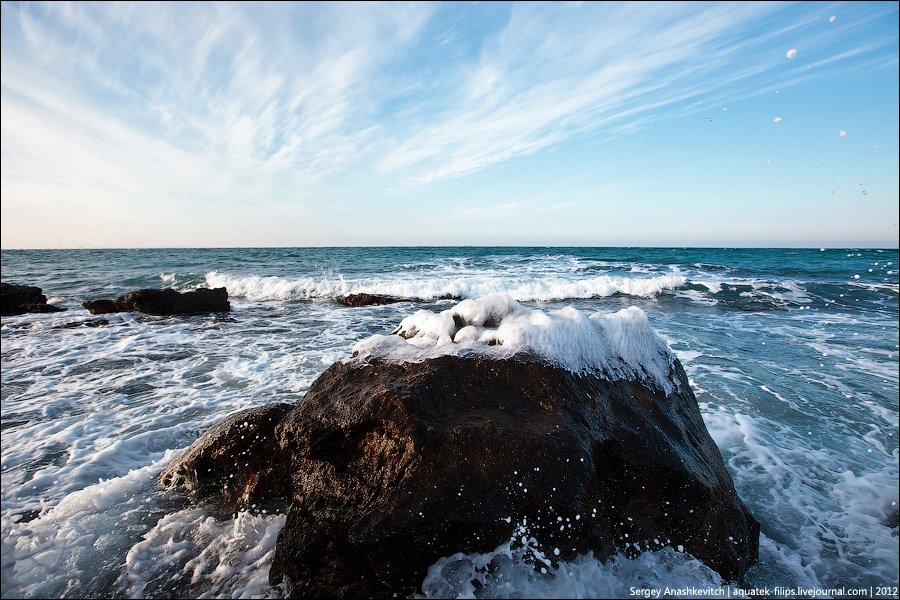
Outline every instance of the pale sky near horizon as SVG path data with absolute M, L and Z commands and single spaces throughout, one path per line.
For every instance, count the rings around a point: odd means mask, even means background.
M 402 4 L 36 3 L 2 2 L 2 248 L 404 245 L 898 246 L 898 3 L 406 3 Z

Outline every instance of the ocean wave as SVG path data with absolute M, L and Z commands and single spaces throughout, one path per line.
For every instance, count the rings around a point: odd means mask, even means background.
M 227 414 L 267 401 L 296 402 L 326 366 L 348 356 L 354 343 L 380 333 L 421 307 L 437 313 L 457 303 L 372 310 L 341 308 L 331 298 L 358 291 L 428 298 L 499 291 L 524 300 L 645 293 L 616 300 L 573 300 L 541 308 L 548 313 L 568 302 L 584 312 L 612 312 L 635 303 L 684 363 L 708 430 L 720 449 L 739 495 L 762 525 L 759 563 L 747 573 L 749 588 L 788 584 L 805 588 L 878 585 L 897 578 L 897 529 L 889 527 L 898 507 L 897 392 L 897 251 L 828 250 L 828 260 L 778 251 L 582 251 L 608 260 L 518 250 L 511 256 L 443 257 L 463 250 L 264 250 L 95 251 L 3 252 L 4 279 L 39 284 L 53 303 L 62 298 L 68 312 L 2 318 L 3 441 L 0 533 L 3 597 L 277 597 L 289 591 L 267 585 L 268 568 L 284 515 L 240 513 L 225 519 L 217 507 L 190 505 L 158 488 L 157 475 L 174 454 Z M 625 597 L 634 588 L 697 586 L 736 591 L 672 542 L 660 550 L 598 559 L 588 554 L 563 560 L 522 532 L 550 565 L 517 543 L 452 549 L 420 583 L 427 597 Z M 92 319 L 79 303 L 86 298 L 115 296 L 142 287 L 170 287 L 180 291 L 225 284 L 238 306 L 259 301 L 262 310 L 241 312 L 225 323 L 203 318 L 145 318 L 128 312 L 107 316 L 109 327 L 65 327 Z
M 206 284 L 211 287 L 225 287 L 230 295 L 257 301 L 298 301 L 323 300 L 354 293 L 380 294 L 412 299 L 434 299 L 450 297 L 460 299 L 478 298 L 494 294 L 506 294 L 518 301 L 543 301 L 598 298 L 620 295 L 648 298 L 679 288 L 688 281 L 682 274 L 669 274 L 652 277 L 631 277 L 607 275 L 579 279 L 525 275 L 507 275 L 496 273 L 465 275 L 440 274 L 425 278 L 393 278 L 349 280 L 342 275 L 290 278 L 276 276 L 234 275 L 213 271 L 206 274 Z
M 159 279 L 165 287 L 173 288 L 175 289 L 195 287 L 203 283 L 205 280 L 204 276 L 192 273 L 188 274 L 178 273 L 159 273 Z
M 668 546 L 654 552 L 644 552 L 630 559 L 626 553 L 617 553 L 604 562 L 587 553 L 568 561 L 557 560 L 560 549 L 543 548 L 524 522 L 515 528 L 509 541 L 486 553 L 458 553 L 441 559 L 431 566 L 422 585 L 423 598 L 519 598 L 523 597 L 554 598 L 619 598 L 635 597 L 635 589 L 644 590 L 670 588 L 698 588 L 721 591 L 717 595 L 729 598 L 728 589 L 718 574 L 688 554 Z
M 172 274 L 163 280 L 174 288 L 187 289 L 202 285 L 227 288 L 229 295 L 255 301 L 301 302 L 330 300 L 350 294 L 364 293 L 386 295 L 410 300 L 473 299 L 502 293 L 518 301 L 553 301 L 603 298 L 621 296 L 649 299 L 672 295 L 698 305 L 726 307 L 752 311 L 764 310 L 824 308 L 829 305 L 847 305 L 865 302 L 874 308 L 895 306 L 898 289 L 897 283 L 807 281 L 790 279 L 775 280 L 759 278 L 717 277 L 709 273 L 688 273 L 677 271 L 653 276 L 640 269 L 627 273 L 605 274 L 588 277 L 549 275 L 539 270 L 525 271 L 521 269 L 464 271 L 430 269 L 401 275 L 388 273 L 362 278 L 353 278 L 335 272 L 301 277 L 239 275 L 210 271 L 202 278 Z
M 790 309 L 807 309 L 856 304 L 866 302 L 868 308 L 895 307 L 898 285 L 891 283 L 863 283 L 855 282 L 809 281 L 786 279 L 775 280 L 756 278 L 740 278 L 734 277 L 722 279 L 703 277 L 690 277 L 685 284 L 675 291 L 675 296 L 686 299 L 696 304 L 717 305 L 745 310 Z

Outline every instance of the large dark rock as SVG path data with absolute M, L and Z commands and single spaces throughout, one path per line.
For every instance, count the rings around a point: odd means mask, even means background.
M 361 293 L 351 294 L 338 298 L 337 302 L 343 306 L 354 307 L 377 305 L 384 305 L 408 301 L 409 299 L 386 295 Z
M 66 309 L 47 304 L 47 298 L 39 287 L 0 283 L 0 314 L 7 316 L 28 313 L 36 313 L 59 312 Z
M 126 294 L 113 300 L 106 299 L 89 300 L 82 303 L 92 314 L 104 314 L 128 311 L 156 315 L 175 315 L 198 314 L 212 312 L 225 312 L 231 310 L 226 287 L 212 289 L 200 288 L 189 292 L 181 293 L 171 289 L 143 289 Z
M 517 524 L 524 521 L 550 557 L 556 547 L 563 559 L 592 550 L 601 560 L 617 551 L 633 554 L 669 545 L 693 554 L 727 579 L 740 579 L 757 557 L 759 526 L 737 496 L 719 451 L 707 431 L 681 365 L 673 363 L 677 389 L 669 395 L 642 383 L 583 376 L 539 362 L 446 356 L 417 363 L 334 364 L 315 381 L 307 394 L 256 447 L 234 425 L 247 417 L 232 417 L 228 436 L 213 428 L 166 471 L 193 473 L 196 480 L 163 475 L 164 484 L 186 483 L 194 491 L 207 487 L 246 503 L 263 500 L 276 483 L 246 485 L 257 473 L 264 483 L 280 476 L 291 498 L 286 524 L 280 534 L 270 574 L 273 583 L 289 577 L 297 595 L 360 597 L 413 594 L 436 559 L 458 552 L 488 552 L 509 538 Z M 239 462 L 246 452 L 261 461 Z M 280 405 L 264 418 L 286 411 Z

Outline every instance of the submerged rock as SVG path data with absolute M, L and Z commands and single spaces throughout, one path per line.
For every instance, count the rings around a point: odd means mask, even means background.
M 392 304 L 404 302 L 411 302 L 422 303 L 434 301 L 449 300 L 461 300 L 460 296 L 455 296 L 450 294 L 446 294 L 429 299 L 417 297 L 401 297 L 378 294 L 359 293 L 355 294 L 350 294 L 336 299 L 337 303 L 349 307 L 356 307 L 382 305 Z
M 231 309 L 226 288 L 212 288 L 200 288 L 189 292 L 181 293 L 171 289 L 143 289 L 128 293 L 115 299 L 97 299 L 83 302 L 83 306 L 93 314 L 105 314 L 128 311 L 156 315 L 181 315 L 214 312 L 226 312 Z
M 82 327 L 95 328 L 108 326 L 111 322 L 106 319 L 88 319 L 86 320 L 69 322 L 57 327 L 61 329 L 72 329 Z
M 338 299 L 337 302 L 343 306 L 354 307 L 377 305 L 383 305 L 404 302 L 410 299 L 386 295 L 362 293 L 350 294 Z
M 427 356 L 419 360 L 394 361 L 371 353 L 376 349 L 410 343 L 395 335 L 363 347 L 363 357 L 333 364 L 312 385 L 305 397 L 294 406 L 275 405 L 259 419 L 283 418 L 258 438 L 239 437 L 238 424 L 250 420 L 241 412 L 206 433 L 163 473 L 163 484 L 209 493 L 223 491 L 235 503 L 263 502 L 271 493 L 290 496 L 288 518 L 279 536 L 270 575 L 273 584 L 289 577 L 296 596 L 360 597 L 413 594 L 436 559 L 460 552 L 488 552 L 507 540 L 522 522 L 550 558 L 559 561 L 590 550 L 601 559 L 617 552 L 632 554 L 668 546 L 689 552 L 728 579 L 740 579 L 757 557 L 759 526 L 738 497 L 718 449 L 708 433 L 682 367 L 669 352 L 659 364 L 635 364 L 632 378 L 564 368 L 543 358 L 534 348 L 505 358 L 484 354 L 509 351 L 514 336 L 503 326 L 526 321 L 519 304 L 509 300 L 507 313 L 491 308 L 468 320 L 475 312 L 449 311 L 437 329 L 496 326 L 483 336 L 485 349 L 462 356 Z M 561 317 L 600 331 L 608 325 L 579 321 L 573 313 L 560 311 Z M 665 367 L 665 382 L 637 374 Z M 414 336 L 423 335 L 428 320 L 420 316 Z
M 900 513 L 896 508 L 890 512 L 885 519 L 884 523 L 887 527 L 891 528 L 896 529 L 900 526 Z
M 16 285 L 5 283 L 0 283 L 0 315 L 7 316 L 29 313 L 44 313 L 65 311 L 66 309 L 47 304 L 47 299 L 41 288 L 33 286 Z

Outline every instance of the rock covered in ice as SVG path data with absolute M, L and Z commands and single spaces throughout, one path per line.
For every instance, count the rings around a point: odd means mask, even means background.
M 172 289 L 143 289 L 128 293 L 115 299 L 97 299 L 83 302 L 83 306 L 93 314 L 104 314 L 129 311 L 155 315 L 173 315 L 196 314 L 212 312 L 225 312 L 230 310 L 227 290 L 223 288 L 199 288 L 190 292 L 180 293 Z
M 630 379 L 645 381 L 668 393 L 679 381 L 671 375 L 675 357 L 651 327 L 644 312 L 633 306 L 611 314 L 599 313 L 589 316 L 571 306 L 547 312 L 524 306 L 507 295 L 498 294 L 478 299 L 469 299 L 439 313 L 421 310 L 403 320 L 392 336 L 375 335 L 354 345 L 352 360 L 358 363 L 374 358 L 394 363 L 415 362 L 446 355 L 484 357 L 502 359 L 518 356 L 541 360 L 577 373 L 591 373 L 611 380 Z
M 240 413 L 201 438 L 167 469 L 163 483 L 216 494 L 241 480 L 226 497 L 245 503 L 265 501 L 272 485 L 246 486 L 254 478 L 253 468 L 265 470 L 259 481 L 280 481 L 291 502 L 269 574 L 273 584 L 289 578 L 296 597 L 405 597 L 417 591 L 432 563 L 455 553 L 488 552 L 507 540 L 524 521 L 548 560 L 565 560 L 590 551 L 602 559 L 619 552 L 629 556 L 666 547 L 680 547 L 730 579 L 739 579 L 757 558 L 759 526 L 738 497 L 718 449 L 708 433 L 682 367 L 650 330 L 642 313 L 629 310 L 606 317 L 589 318 L 566 309 L 542 316 L 509 300 L 493 298 L 429 316 L 420 312 L 402 323 L 397 335 L 357 345 L 357 358 L 332 364 L 312 385 L 304 398 L 290 409 L 272 409 L 282 417 L 269 434 L 249 441 L 234 427 L 247 419 Z M 589 348 L 588 332 L 596 344 L 610 344 L 605 351 Z M 573 352 L 578 359 L 565 360 L 564 351 Z M 437 350 L 466 347 L 465 353 Z M 258 458 L 243 463 L 247 452 Z
M 47 298 L 42 289 L 34 286 L 16 285 L 3 282 L 0 286 L 0 314 L 7 316 L 31 313 L 59 312 L 66 309 L 47 304 Z

